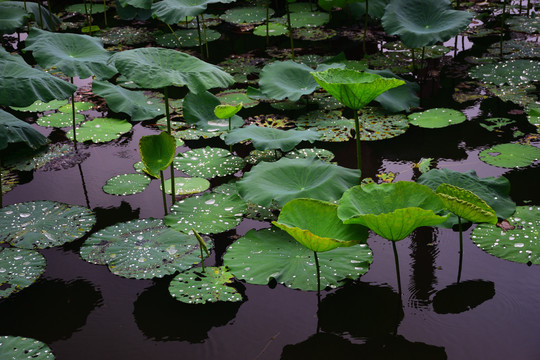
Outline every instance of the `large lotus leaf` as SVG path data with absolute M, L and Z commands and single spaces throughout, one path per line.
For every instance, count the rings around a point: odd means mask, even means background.
M 434 190 L 440 185 L 444 183 L 456 186 L 467 190 L 473 193 L 487 203 L 496 213 L 498 217 L 504 219 L 509 217 L 515 212 L 516 206 L 509 196 L 510 190 L 510 181 L 504 177 L 491 177 L 479 178 L 473 170 L 463 173 L 443 168 L 444 169 L 434 169 L 429 171 L 418 178 L 418 183 L 425 185 Z M 447 227 L 449 228 L 458 223 L 457 217 L 452 214 L 446 222 L 439 225 L 441 227 Z
M 511 143 L 500 144 L 484 150 L 479 153 L 479 158 L 484 162 L 491 165 L 504 168 L 527 167 L 540 159 L 540 149 L 530 145 Z
M 34 250 L 11 248 L 0 248 L 0 299 L 4 298 L 27 287 L 37 280 L 45 270 L 46 264 L 46 260 L 41 254 Z M 1 339 L 0 342 L 0 356 L 2 352 L 1 349 Z
M 270 206 L 274 200 L 282 206 L 289 201 L 298 198 L 310 198 L 328 201 L 338 200 L 347 189 L 359 183 L 360 179 L 360 170 L 346 168 L 314 159 L 295 159 L 283 158 L 274 163 L 264 162 L 255 165 L 237 184 L 238 192 L 244 200 L 263 206 Z
M 267 19 L 267 8 L 260 6 L 253 6 L 249 7 L 239 7 L 226 10 L 224 14 L 220 18 L 225 21 L 230 23 L 237 24 L 260 24 Z M 274 15 L 274 9 L 269 8 L 268 16 L 270 17 Z
M 107 64 L 111 54 L 103 48 L 102 40 L 90 36 L 68 33 L 54 33 L 32 28 L 26 41 L 26 45 L 25 51 L 32 51 L 33 56 L 40 65 L 45 68 L 55 67 L 68 76 L 73 77 L 87 78 L 95 75 L 101 79 L 108 79 L 117 73 L 116 69 Z
M 0 47 L 0 79 L 0 105 L 11 106 L 27 106 L 33 104 L 37 99 L 47 102 L 56 99 L 62 100 L 69 98 L 78 87 L 51 75 L 43 71 L 33 68 L 24 62 L 20 56 L 11 55 Z
M 198 304 L 211 303 L 221 301 L 226 301 L 233 302 L 242 301 L 242 297 L 235 288 L 226 285 L 232 283 L 234 277 L 226 267 L 223 266 L 219 267 L 205 267 L 204 271 L 200 268 L 195 268 L 181 273 L 173 278 L 169 286 L 169 292 L 173 298 L 179 301 L 191 304 Z
M 85 116 L 80 114 L 76 114 L 74 119 L 72 113 L 55 112 L 57 113 L 51 113 L 47 115 L 38 118 L 36 122 L 39 125 L 43 127 L 54 127 L 59 128 L 70 127 L 74 124 L 72 123 L 79 124 L 85 121 Z
M 120 174 L 108 179 L 106 183 L 103 187 L 103 191 L 106 193 L 119 196 L 132 195 L 141 192 L 147 188 L 151 181 L 151 180 L 148 176 L 141 174 Z
M 27 359 L 40 360 L 53 360 L 56 358 L 48 345 L 40 341 L 30 338 L 15 336 L 0 336 L 0 358 L 5 359 L 23 360 Z
M 366 72 L 373 73 L 388 78 L 393 78 L 405 81 L 405 84 L 389 90 L 376 97 L 374 100 L 378 102 L 385 110 L 392 112 L 397 112 L 408 111 L 412 108 L 415 108 L 419 106 L 419 98 L 416 94 L 420 89 L 419 85 L 414 82 L 407 81 L 395 74 L 389 70 L 366 70 Z
M 251 284 L 266 285 L 273 279 L 278 283 L 291 288 L 312 291 L 317 290 L 317 279 L 314 255 L 313 251 L 308 249 L 300 244 L 284 231 L 274 228 L 256 231 L 252 229 L 243 237 L 238 240 L 229 247 L 223 257 L 224 263 L 238 279 L 244 280 Z M 340 286 L 348 279 L 355 279 L 367 272 L 372 260 L 372 252 L 366 244 L 361 244 L 356 246 L 336 249 L 318 254 L 320 269 L 320 281 L 322 289 L 329 287 L 334 288 Z
M 0 243 L 7 242 L 16 247 L 28 249 L 41 249 L 61 245 L 76 240 L 91 230 L 96 221 L 95 216 L 91 210 L 80 206 L 66 204 L 50 201 L 34 201 L 14 204 L 0 209 Z
M 149 8 L 143 8 L 137 7 L 127 4 L 125 6 L 119 5 L 121 6 L 116 6 L 116 12 L 120 19 L 125 20 L 147 20 L 152 17 L 152 10 Z
M 10 5 L 10 2 L 2 2 L 0 5 L 0 34 L 10 34 L 22 28 L 26 23 L 30 17 L 30 15 L 24 9 L 17 6 Z
M 246 90 L 240 89 L 230 89 L 232 90 L 227 90 L 217 93 L 216 96 L 220 100 L 221 104 L 236 105 L 242 104 L 242 108 L 250 108 L 255 106 L 259 104 L 258 100 L 247 97 Z
M 17 6 L 24 9 L 29 13 L 33 15 L 33 19 L 39 27 L 50 31 L 54 31 L 62 22 L 56 15 L 50 13 L 46 7 L 37 2 L 21 1 L 9 1 L 9 6 Z
M 390 1 L 391 0 L 368 0 L 368 14 L 371 18 L 376 19 L 381 19 L 385 12 L 385 8 Z M 351 14 L 355 19 L 361 19 L 363 22 L 365 18 L 366 6 L 366 0 L 348 0 Z M 319 0 L 320 4 L 322 0 Z
M 184 20 L 189 16 L 197 16 L 204 12 L 209 4 L 218 1 L 212 0 L 161 0 L 153 4 L 152 7 L 153 16 L 168 24 L 174 24 Z
M 174 36 L 172 33 L 166 33 L 162 35 L 156 37 L 155 41 L 158 45 L 169 48 L 177 48 L 180 46 L 184 48 L 191 47 L 195 47 L 205 43 L 217 40 L 221 38 L 221 33 L 215 30 L 207 28 L 204 33 L 200 32 L 195 29 L 183 30 L 178 30 L 174 32 Z M 201 39 L 199 39 L 199 34 L 201 35 Z
M 188 175 L 206 178 L 214 178 L 214 177 L 231 175 L 239 171 L 244 167 L 245 163 L 243 159 L 237 156 L 232 155 L 229 151 L 219 148 L 213 148 L 207 147 L 205 148 L 194 149 L 178 155 L 174 160 L 174 167 Z
M 411 182 L 400 181 L 396 183 L 370 184 L 352 187 L 345 192 L 339 202 L 338 215 L 346 224 L 360 224 L 368 227 L 379 235 L 389 240 L 398 241 L 408 236 L 412 231 L 421 226 L 434 226 L 443 222 L 449 217 L 436 215 L 445 209 L 444 205 L 437 195 L 427 186 Z
M 422 112 L 410 114 L 408 117 L 411 124 L 421 127 L 426 128 L 441 128 L 449 126 L 458 124 L 464 122 L 466 118 L 465 114 L 457 110 L 450 109 L 444 108 L 433 108 Z
M 144 279 L 150 279 L 156 277 L 160 277 L 188 269 L 201 262 L 199 244 L 194 235 L 183 234 L 166 227 L 161 219 L 150 219 L 135 220 L 110 226 L 91 235 L 82 246 L 80 251 L 81 257 L 85 260 L 95 264 L 108 265 L 109 269 L 113 274 L 127 278 Z M 207 240 L 207 245 L 210 249 L 213 244 Z
M 178 231 L 189 233 L 193 228 L 199 233 L 204 234 L 219 233 L 233 229 L 239 224 L 247 207 L 244 201 L 235 194 L 230 195 L 209 193 L 206 193 L 201 196 L 188 198 L 176 202 L 171 208 L 171 212 L 164 219 L 166 225 Z
M 287 98 L 292 101 L 298 101 L 302 95 L 310 94 L 318 88 L 319 86 L 310 74 L 314 70 L 306 65 L 295 62 L 291 60 L 280 62 L 275 62 L 265 66 L 261 71 L 259 83 L 261 91 L 269 98 L 279 100 Z
M 487 223 L 496 224 L 498 219 L 494 210 L 475 194 L 465 189 L 448 184 L 442 184 L 437 187 L 436 192 L 439 196 L 449 211 L 461 218 L 477 223 Z
M 292 150 L 302 141 L 307 141 L 312 142 L 319 139 L 321 135 L 315 131 L 309 130 L 300 131 L 291 129 L 287 130 L 283 130 L 266 127 L 262 127 L 255 125 L 250 125 L 246 127 L 234 129 L 225 136 L 225 143 L 229 145 L 238 143 L 245 140 L 251 140 L 256 150 L 279 149 L 286 152 Z
M 385 9 L 385 12 L 382 18 L 382 24 L 386 32 L 390 35 L 399 35 L 403 43 L 410 48 L 418 48 L 446 41 L 465 30 L 473 18 L 473 14 L 465 11 L 453 10 L 448 0 L 392 0 Z
M 95 94 L 106 99 L 107 104 L 111 110 L 128 114 L 132 121 L 139 121 L 151 119 L 163 114 L 165 110 L 163 106 L 147 97 L 143 92 L 133 91 L 112 84 L 108 82 L 94 80 L 92 83 L 92 89 Z
M 110 118 L 96 118 L 92 120 L 84 123 L 80 127 L 76 129 L 78 142 L 91 141 L 95 143 L 106 142 L 119 138 L 122 135 L 130 131 L 133 126 L 125 120 Z M 68 131 L 66 136 L 73 141 L 73 129 Z
M 188 178 L 184 177 L 175 177 L 175 191 L 176 195 L 186 195 L 191 194 L 200 193 L 210 188 L 210 182 L 206 179 L 195 177 Z M 171 180 L 165 180 L 165 193 L 170 194 L 172 193 L 171 184 Z
M 233 78 L 227 73 L 223 71 L 217 66 L 207 63 L 195 57 L 172 49 L 156 48 L 137 48 L 139 49 L 128 50 L 117 53 L 112 56 L 111 60 L 120 73 L 140 86 L 147 88 L 155 89 L 170 86 L 187 86 L 191 92 L 196 93 L 204 92 L 206 89 L 217 87 L 225 88 L 234 83 Z
M 9 143 L 14 143 L 23 142 L 34 150 L 44 145 L 48 142 L 48 139 L 32 127 L 31 125 L 0 109 L 0 150 L 5 149 Z
M 540 207 L 536 206 L 518 206 L 514 215 L 507 220 L 516 228 L 509 230 L 503 230 L 495 225 L 487 224 L 481 224 L 476 227 L 471 234 L 472 241 L 481 249 L 494 256 L 519 263 L 540 264 L 540 243 L 538 240 L 540 237 Z
M 366 73 L 348 69 L 340 69 L 332 68 L 321 72 L 313 72 L 311 73 L 319 85 L 348 108 L 355 110 L 359 110 L 381 94 L 388 90 L 405 84 L 405 81 L 392 78 L 385 78 L 379 75 Z
M 349 225 L 344 224 L 337 216 L 338 205 L 331 203 L 313 199 L 294 199 L 285 204 L 280 213 L 278 220 L 271 223 L 285 231 L 301 244 L 312 251 L 321 252 L 332 250 L 338 247 L 349 247 L 366 241 L 368 234 L 367 228 L 355 224 Z
M 509 60 L 500 63 L 484 64 L 478 65 L 470 69 L 469 74 L 471 77 L 489 83 L 499 86 L 506 84 L 514 86 L 523 85 L 537 81 L 540 81 L 540 62 L 537 60 Z
M 143 170 L 153 177 L 160 177 L 158 172 L 165 170 L 173 161 L 176 151 L 176 141 L 173 136 L 165 132 L 162 132 L 157 135 L 149 135 L 141 137 L 139 144 L 139 150 L 142 162 L 145 166 Z
M 186 122 L 190 124 L 194 124 L 197 128 L 208 131 L 225 130 L 229 130 L 229 119 L 219 119 L 214 112 L 214 109 L 221 104 L 220 100 L 214 95 L 207 91 L 196 94 L 190 92 L 185 96 L 183 104 L 183 115 Z M 236 115 L 231 118 L 231 128 L 242 126 L 243 122 L 242 118 Z
M 127 5 L 129 5 L 138 8 L 146 9 L 150 9 L 152 5 L 153 0 L 118 0 L 118 1 L 123 8 Z

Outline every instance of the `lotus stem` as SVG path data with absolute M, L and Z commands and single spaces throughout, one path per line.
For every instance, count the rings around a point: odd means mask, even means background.
M 415 52 L 413 48 L 411 50 L 412 71 L 414 75 L 416 73 L 415 56 Z
M 51 7 L 51 0 L 48 0 L 47 3 L 49 14 L 49 19 L 51 23 L 51 25 L 54 24 L 53 17 L 53 15 Z M 51 29 L 53 32 L 57 29 L 52 29 L 51 27 Z
M 460 244 L 459 257 L 458 274 L 457 281 L 459 284 L 461 277 L 462 264 L 463 256 L 463 245 L 462 226 L 461 217 L 458 217 L 459 238 Z
M 173 36 L 176 40 L 179 45 L 179 47 L 182 47 L 181 41 L 180 40 L 172 28 L 168 23 L 167 25 L 171 32 Z
M 0 155 L 0 208 L 4 207 L 3 206 L 3 191 L 2 174 L 2 160 Z
M 503 57 L 503 42 L 504 28 L 506 13 L 506 0 L 503 0 L 503 10 L 501 16 L 501 23 L 500 42 L 500 59 L 504 58 Z
M 38 1 L 38 7 L 39 17 L 41 29 L 45 28 L 44 27 L 43 24 L 44 26 L 42 12 L 41 6 L 42 7 L 41 1 Z
M 76 127 L 76 116 L 75 105 L 75 101 L 74 92 L 71 97 L 72 109 L 72 118 L 73 136 L 73 140 L 75 148 L 76 150 L 77 148 Z M 70 78 L 72 85 L 74 82 L 73 77 Z
M 204 18 L 202 13 L 201 12 L 201 17 L 203 32 L 205 44 L 206 54 L 206 58 L 208 59 L 210 58 L 208 42 L 207 37 L 206 26 Z
M 266 44 L 268 47 L 269 43 L 269 3 L 266 3 Z
M 172 135 L 171 121 L 170 116 L 169 106 L 168 87 L 166 86 L 165 85 L 164 90 L 165 110 L 167 122 L 167 134 Z M 171 180 L 171 193 L 172 205 L 174 205 L 176 196 L 175 191 L 174 169 L 173 163 L 172 162 L 170 166 Z
M 165 182 L 163 172 L 164 171 L 160 170 L 160 178 L 162 191 L 162 195 L 164 210 L 164 214 L 167 215 L 167 206 L 165 188 Z
M 286 4 L 287 24 L 288 28 L 290 43 L 292 60 L 295 61 L 294 45 L 292 33 L 292 28 L 291 24 L 289 7 L 288 3 L 286 0 Z
M 315 251 L 313 251 L 315 262 L 316 267 L 317 283 L 317 288 L 318 302 L 320 305 L 320 291 L 321 287 L 320 276 L 320 269 L 317 252 Z
M 107 11 L 106 0 L 103 0 L 104 17 L 104 23 L 106 28 L 108 27 L 107 16 Z
M 202 41 L 201 33 L 200 28 L 200 24 L 199 17 L 197 14 L 196 18 L 197 22 L 197 28 L 199 44 L 201 56 L 204 58 L 203 48 Z
M 397 277 L 398 289 L 400 300 L 402 296 L 401 280 L 400 273 L 399 260 L 395 241 L 391 241 L 393 249 L 395 262 L 396 272 Z
M 201 262 L 202 271 L 205 272 L 204 257 L 204 255 L 203 251 L 202 246 L 200 246 Z
M 422 49 L 421 57 L 420 72 L 421 70 L 423 75 L 421 77 L 423 83 L 425 80 L 425 71 L 423 71 L 424 69 L 425 51 L 425 46 L 423 46 Z
M 357 163 L 357 170 L 361 170 L 362 166 L 361 149 L 361 139 L 359 119 L 358 114 L 358 110 L 353 110 L 354 115 L 355 127 L 355 133 L 356 131 L 355 137 L 356 143 Z
M 366 6 L 365 13 L 364 27 L 363 38 L 363 45 L 362 43 L 363 49 L 363 53 L 365 57 L 366 54 L 366 42 L 367 30 L 368 22 L 369 14 L 368 16 L 369 1 L 367 0 L 365 2 Z

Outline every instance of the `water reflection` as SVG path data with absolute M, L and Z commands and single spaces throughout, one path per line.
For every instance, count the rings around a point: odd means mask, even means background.
M 436 268 L 435 261 L 439 252 L 436 241 L 439 233 L 438 229 L 430 227 L 422 227 L 411 233 L 411 242 L 409 247 L 411 251 L 410 257 L 412 270 L 409 288 L 410 296 L 408 302 L 410 306 L 418 308 L 427 307 L 431 301 L 430 299 L 435 290 L 434 290 L 437 280 L 435 273 Z
M 474 308 L 487 301 L 493 298 L 495 294 L 495 287 L 493 282 L 481 280 L 469 280 L 462 282 L 452 284 L 441 290 L 436 293 L 433 299 L 433 307 L 435 312 L 441 314 L 455 314 L 464 312 Z

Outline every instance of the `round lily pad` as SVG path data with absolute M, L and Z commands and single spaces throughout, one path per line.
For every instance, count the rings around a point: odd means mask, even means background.
M 306 28 L 317 27 L 325 24 L 329 22 L 330 18 L 329 14 L 325 12 L 313 11 L 306 11 L 304 12 L 295 12 L 290 14 L 290 20 L 292 28 Z M 287 15 L 283 15 L 280 19 L 282 23 L 287 24 Z
M 175 191 L 176 195 L 182 195 L 193 194 L 202 192 L 206 190 L 210 187 L 210 182 L 207 180 L 202 178 L 194 177 L 189 178 L 185 177 L 175 177 Z M 170 180 L 165 180 L 165 191 L 167 194 L 171 194 L 171 184 Z
M 0 243 L 7 242 L 16 247 L 28 249 L 41 249 L 61 245 L 76 240 L 91 230 L 96 221 L 95 215 L 89 209 L 79 206 L 50 201 L 34 201 L 14 204 L 0 209 Z
M 122 175 L 117 175 L 109 179 L 103 187 L 103 191 L 109 194 L 122 196 L 135 194 L 144 191 L 150 183 L 151 179 L 147 176 L 143 174 L 120 174 Z
M 506 144 L 500 144 L 484 150 L 479 153 L 479 158 L 484 162 L 491 165 L 504 168 L 525 167 L 532 164 L 540 158 L 540 149 L 530 145 L 511 143 Z
M 37 118 L 37 124 L 44 127 L 55 127 L 59 128 L 68 127 L 72 126 L 73 122 L 73 117 L 71 113 L 64 113 L 60 112 L 58 113 L 54 113 L 41 117 Z M 76 114 L 75 117 L 75 124 L 81 124 L 85 119 L 84 115 Z
M 244 280 L 248 283 L 252 284 L 267 285 L 273 278 L 278 283 L 292 288 L 311 291 L 317 290 L 317 277 L 314 256 L 313 252 L 300 244 L 284 231 L 274 228 L 256 231 L 251 230 L 228 248 L 224 256 L 224 263 L 238 279 Z M 363 244 L 345 248 L 337 248 L 333 250 L 319 253 L 320 274 L 321 288 L 329 287 L 334 288 L 340 286 L 348 279 L 355 279 L 367 272 L 372 261 L 372 253 L 368 246 Z
M 179 301 L 192 304 L 201 304 L 213 302 L 224 301 L 235 302 L 242 301 L 242 297 L 235 288 L 226 285 L 231 283 L 234 276 L 229 271 L 225 266 L 219 267 L 206 267 L 204 271 L 200 268 L 196 268 L 188 270 L 177 275 L 171 282 L 169 286 L 169 291 L 172 297 Z
M 304 158 L 310 158 L 314 157 L 318 159 L 324 161 L 329 162 L 336 156 L 330 151 L 325 149 L 311 148 L 301 149 L 295 150 L 290 152 L 285 155 L 288 158 L 297 158 L 295 159 Z
M 77 141 L 82 142 L 87 141 L 91 141 L 95 143 L 106 142 L 119 138 L 121 135 L 130 131 L 133 126 L 125 120 L 109 118 L 96 118 L 96 119 L 83 123 L 80 127 L 76 129 L 77 133 Z M 69 139 L 73 140 L 73 129 L 68 131 L 67 136 Z
M 298 28 L 293 30 L 293 38 L 302 40 L 313 41 L 320 41 L 329 39 L 334 37 L 337 35 L 337 31 L 332 29 L 314 28 Z
M 259 102 L 258 100 L 252 99 L 248 97 L 245 90 L 239 89 L 234 89 L 230 90 L 223 91 L 217 94 L 216 95 L 222 104 L 235 105 L 242 103 L 243 108 L 250 108 L 256 106 Z
M 12 107 L 14 110 L 28 112 L 43 112 L 47 111 L 56 110 L 62 106 L 67 104 L 69 102 L 66 100 L 53 100 L 49 102 L 44 102 L 40 100 L 36 100 L 34 103 L 26 107 Z
M 238 143 L 247 140 L 251 140 L 255 149 L 259 150 L 278 149 L 285 151 L 290 151 L 300 143 L 303 141 L 308 141 L 312 143 L 320 138 L 320 134 L 314 131 L 308 130 L 303 131 L 288 129 L 290 130 L 283 130 L 267 127 L 262 127 L 254 125 L 250 125 L 246 127 L 234 129 L 225 136 L 225 143 L 229 145 Z
M 471 234 L 472 241 L 481 249 L 494 256 L 504 259 L 520 263 L 525 263 L 540 264 L 540 243 L 538 240 L 540 237 L 540 207 L 536 206 L 518 206 L 513 216 L 506 220 L 516 228 L 509 230 L 503 230 L 495 225 L 487 224 L 481 224 L 476 227 Z
M 94 104 L 90 102 L 76 102 L 74 103 L 76 112 L 86 111 L 92 109 L 94 106 Z M 61 112 L 72 114 L 72 105 L 71 103 L 61 106 L 58 110 Z
M 0 299 L 6 297 L 27 287 L 37 280 L 45 270 L 46 266 L 46 260 L 41 254 L 34 250 L 11 248 L 0 248 Z M 0 343 L 0 354 L 2 348 Z
M 288 33 L 288 29 L 285 25 L 278 23 L 277 23 L 272 22 L 268 23 L 268 28 L 266 24 L 260 25 L 254 28 L 253 30 L 253 34 L 257 36 L 261 36 L 265 37 L 268 33 L 268 36 L 276 36 L 287 35 Z
M 211 29 L 206 29 L 206 37 L 203 31 L 201 31 L 201 39 L 199 42 L 199 32 L 195 29 L 191 29 L 187 30 L 179 30 L 175 31 L 176 37 L 171 33 L 167 33 L 156 37 L 156 43 L 161 46 L 169 48 L 190 47 L 195 47 L 205 43 L 217 40 L 221 37 L 221 33 L 215 30 Z M 179 44 L 176 38 L 181 42 Z
M 469 70 L 469 75 L 473 78 L 478 79 L 482 81 L 500 86 L 506 84 L 516 86 L 530 83 L 540 80 L 540 62 L 536 60 L 519 60 L 510 60 L 498 63 L 477 65 Z
M 267 8 L 260 6 L 255 7 L 240 7 L 229 9 L 221 16 L 221 19 L 227 22 L 235 24 L 257 24 L 263 22 L 267 17 Z M 274 13 L 274 9 L 269 9 L 269 13 L 268 16 L 271 17 Z
M 207 147 L 205 148 L 194 149 L 178 155 L 174 160 L 174 167 L 179 170 L 191 176 L 207 178 L 211 178 L 230 175 L 235 173 L 243 168 L 245 164 L 244 160 L 241 158 L 233 155 L 228 151 L 224 149 Z
M 40 341 L 30 338 L 15 336 L 0 336 L 0 358 L 5 359 L 23 360 L 27 359 L 40 360 L 54 360 L 55 358 L 49 346 Z
M 331 142 L 342 142 L 347 141 L 353 138 L 354 122 L 352 119 L 348 119 L 342 116 L 342 112 L 337 110 L 330 111 L 317 110 L 309 112 L 305 115 L 301 116 L 297 119 L 297 126 L 304 128 L 310 128 L 321 134 L 320 141 Z
M 414 125 L 425 128 L 441 128 L 461 123 L 466 120 L 466 116 L 461 112 L 456 110 L 444 108 L 434 108 L 418 113 L 413 113 L 408 116 L 409 122 Z
M 80 254 L 83 259 L 94 264 L 107 265 L 113 274 L 127 278 L 144 279 L 150 279 L 156 277 L 161 277 L 188 269 L 201 262 L 199 244 L 195 236 L 177 232 L 165 226 L 162 220 L 149 218 L 135 220 L 110 226 L 91 235 L 81 247 Z M 210 241 L 206 241 L 208 249 L 213 246 Z

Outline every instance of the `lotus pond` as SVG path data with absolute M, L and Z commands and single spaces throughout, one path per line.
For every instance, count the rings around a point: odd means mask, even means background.
M 177 0 L 121 0 L 89 3 L 0 1 L 0 154 L 2 194 L 0 205 L 0 359 L 339 359 L 540 359 L 540 269 L 539 123 L 540 45 L 539 1 L 451 2 L 444 0 L 388 0 L 296 2 Z

